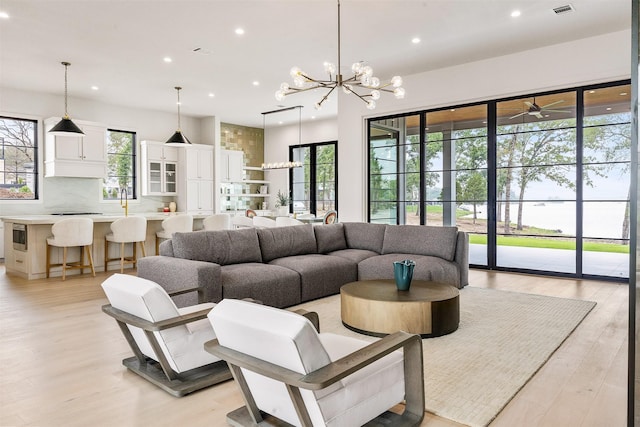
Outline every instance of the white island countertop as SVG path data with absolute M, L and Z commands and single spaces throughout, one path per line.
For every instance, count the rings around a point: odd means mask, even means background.
M 38 215 L 24 215 L 2 216 L 0 218 L 3 222 L 15 223 L 29 225 L 52 224 L 63 218 L 84 217 L 90 218 L 95 222 L 113 222 L 117 219 L 125 217 L 124 212 L 120 214 L 109 213 L 101 214 L 60 214 Z M 185 212 L 178 212 L 172 213 L 166 212 L 130 212 L 128 216 L 142 216 L 150 220 L 155 220 L 160 221 L 170 216 L 179 215 L 183 215 Z M 194 219 L 203 219 L 209 215 L 197 215 L 193 215 Z

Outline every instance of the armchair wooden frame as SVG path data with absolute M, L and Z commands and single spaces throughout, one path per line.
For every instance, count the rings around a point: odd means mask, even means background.
M 206 351 L 228 362 L 234 378 L 240 387 L 246 405 L 227 414 L 227 422 L 233 426 L 284 426 L 288 424 L 258 409 L 243 375 L 241 367 L 281 382 L 285 384 L 296 411 L 304 427 L 313 426 L 299 389 L 319 390 L 327 387 L 396 350 L 402 348 L 404 353 L 405 397 L 405 410 L 400 414 L 387 411 L 368 423 L 367 426 L 419 426 L 423 418 L 425 409 L 422 344 L 419 336 L 399 331 L 369 345 L 320 369 L 305 375 L 281 367 L 220 345 L 217 339 L 209 341 L 204 344 Z
M 177 397 L 181 397 L 187 394 L 218 383 L 231 379 L 232 375 L 227 365 L 223 360 L 187 371 L 179 373 L 172 369 L 154 333 L 160 331 L 179 326 L 203 319 L 207 319 L 207 315 L 210 309 L 202 310 L 157 322 L 151 322 L 115 308 L 110 305 L 103 305 L 102 311 L 115 319 L 135 356 L 122 360 L 123 365 L 132 371 L 169 393 Z M 140 349 L 127 325 L 143 329 L 158 360 L 156 361 L 144 355 Z M 198 288 L 191 288 L 169 293 L 170 297 L 197 290 L 200 302 L 202 298 L 202 290 Z

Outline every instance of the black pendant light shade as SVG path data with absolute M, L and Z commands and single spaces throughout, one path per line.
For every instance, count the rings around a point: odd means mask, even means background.
M 55 135 L 78 134 L 85 134 L 69 117 L 65 117 L 52 128 L 48 132 Z
M 186 144 L 191 144 L 191 142 L 182 134 L 181 129 L 180 106 L 180 97 L 179 93 L 182 88 L 180 87 L 175 87 L 177 94 L 178 116 L 178 127 L 176 131 L 165 143 L 169 145 L 182 146 Z
M 177 130 L 166 142 L 166 144 L 191 144 L 191 142 L 182 134 L 180 130 Z
M 70 63 L 65 61 L 65 62 L 60 63 L 65 66 L 65 90 L 64 94 L 65 106 L 65 113 L 63 117 L 60 122 L 56 124 L 53 128 L 49 130 L 49 133 L 60 136 L 71 136 L 84 135 L 84 132 L 69 118 L 67 106 L 68 106 L 67 87 L 67 70 Z

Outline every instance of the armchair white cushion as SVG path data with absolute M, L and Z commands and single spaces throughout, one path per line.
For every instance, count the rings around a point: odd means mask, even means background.
M 366 363 L 358 360 L 336 367 L 335 362 L 344 357 L 356 357 L 352 353 L 367 347 L 370 343 L 353 338 L 327 333 L 318 334 L 308 319 L 292 312 L 238 300 L 224 299 L 208 315 L 218 337 L 218 341 L 205 344 L 206 349 L 228 361 L 239 385 L 246 381 L 250 398 L 245 395 L 245 402 L 254 401 L 257 409 L 242 408 L 227 415 L 236 423 L 239 411 L 254 413 L 264 412 L 294 425 L 333 426 L 360 426 L 370 421 L 405 399 L 405 364 L 402 352 L 393 350 L 403 347 L 393 347 L 385 353 L 370 358 Z M 414 376 L 413 390 L 420 389 L 423 393 L 411 400 L 411 419 L 420 422 L 424 411 L 423 381 L 421 369 L 410 373 Z M 299 392 L 308 418 L 306 422 L 297 415 L 295 404 L 285 384 L 293 384 Z M 348 371 L 307 386 L 299 383 L 317 374 L 337 371 L 349 365 Z M 401 332 L 413 342 L 410 353 L 422 363 L 422 349 L 419 338 Z M 299 379 L 288 381 L 277 374 L 280 367 L 301 375 Z
M 254 216 L 252 219 L 254 227 L 263 228 L 269 228 L 276 227 L 276 221 L 273 219 L 265 217 L 259 216 Z
M 279 216 L 275 218 L 276 226 L 280 227 L 283 226 L 287 226 L 300 225 L 304 224 L 304 223 L 296 219 L 286 216 Z
M 142 367 L 147 363 L 145 356 L 159 363 L 169 382 L 189 379 L 180 375 L 194 369 L 219 362 L 219 358 L 205 351 L 203 347 L 203 343 L 217 337 L 205 315 L 216 305 L 212 303 L 199 304 L 191 307 L 177 308 L 165 290 L 155 282 L 135 276 L 122 274 L 114 274 L 102 283 L 102 287 L 111 305 L 103 307 L 103 311 L 113 317 L 131 333 L 127 338 L 137 358 L 125 359 L 124 364 L 135 372 L 150 380 L 143 374 L 150 369 Z M 227 370 L 226 380 L 230 377 Z

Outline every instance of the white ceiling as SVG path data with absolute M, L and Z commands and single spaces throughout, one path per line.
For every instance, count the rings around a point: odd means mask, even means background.
M 67 1 L 45 0 L 0 0 L 0 10 L 9 14 L 9 19 L 0 19 L 0 86 L 61 94 L 64 87 L 64 68 L 59 62 L 69 60 L 69 96 L 90 99 L 105 103 L 165 111 L 176 111 L 175 86 L 181 86 L 182 114 L 196 116 L 219 116 L 223 122 L 262 127 L 262 112 L 300 104 L 304 105 L 303 120 L 313 115 L 321 118 L 336 114 L 336 100 L 331 98 L 319 112 L 312 107 L 322 94 L 291 95 L 282 102 L 275 101 L 274 94 L 284 80 L 290 83 L 289 70 L 295 64 L 316 78 L 324 77 L 323 61 L 337 62 L 337 2 L 333 0 L 217 0 L 199 1 L 85 0 Z M 631 0 L 570 0 L 576 11 L 558 16 L 551 9 L 567 4 L 569 0 L 341 0 L 342 73 L 347 77 L 352 62 L 363 61 L 372 66 L 377 76 L 384 80 L 396 74 L 403 76 L 419 72 L 631 28 Z M 545 64 L 522 64 L 522 67 L 539 67 L 543 73 Z M 510 18 L 511 11 L 521 10 L 521 17 Z M 241 26 L 246 33 L 239 37 L 234 31 Z M 423 40 L 418 45 L 410 42 L 415 36 Z M 81 115 L 69 105 L 70 115 Z M 170 56 L 174 62 L 164 63 L 164 56 Z M 193 53 L 198 48 L 205 53 Z

